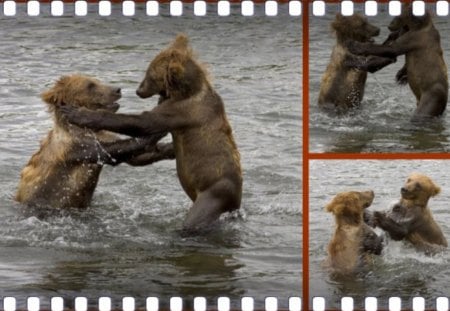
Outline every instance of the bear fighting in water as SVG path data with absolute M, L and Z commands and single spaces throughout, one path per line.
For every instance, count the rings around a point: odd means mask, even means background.
M 115 134 L 102 130 L 96 131 L 78 127 L 67 122 L 60 112 L 60 106 L 73 107 L 84 107 L 94 111 L 107 111 L 113 113 L 119 109 L 118 100 L 122 97 L 120 88 L 108 86 L 93 78 L 78 74 L 63 76 L 48 90 L 42 94 L 42 99 L 46 103 L 53 118 L 53 127 L 41 143 L 40 148 L 31 158 L 28 163 L 22 171 L 15 199 L 19 202 L 30 206 L 46 208 L 86 208 L 90 203 L 99 178 L 101 170 L 104 164 L 115 165 L 127 161 L 133 165 L 142 165 L 166 158 L 173 158 L 173 153 L 168 146 L 160 145 L 160 152 L 156 146 L 157 141 L 165 135 L 156 134 L 143 139 L 137 139 L 133 138 L 120 140 Z
M 94 111 L 66 106 L 60 107 L 66 118 L 71 122 L 80 126 L 98 130 L 107 130 L 136 137 L 168 132 L 172 133 L 178 176 L 183 189 L 193 202 L 183 225 L 184 232 L 202 232 L 223 213 L 235 210 L 240 207 L 242 194 L 242 176 L 239 153 L 227 118 L 222 100 L 210 84 L 206 70 L 196 59 L 185 35 L 178 35 L 173 43 L 167 48 L 163 50 L 151 61 L 144 78 L 136 93 L 143 98 L 159 95 L 158 105 L 150 111 L 146 111 L 138 115 L 117 114 L 106 111 Z
M 412 244 L 417 250 L 425 252 L 427 254 L 433 254 L 442 251 L 448 246 L 447 241 L 441 229 L 434 219 L 428 204 L 429 199 L 440 193 L 440 188 L 428 177 L 422 174 L 416 173 L 412 173 L 408 178 L 405 184 L 401 189 L 401 198 L 399 202 L 393 206 L 391 210 L 387 212 L 374 212 L 373 216 L 375 225 L 386 231 L 393 240 L 405 240 Z
M 328 255 L 327 264 L 335 273 L 346 274 L 357 272 L 364 268 L 370 261 L 370 254 L 380 255 L 383 248 L 382 238 L 377 236 L 375 232 L 364 222 L 364 211 L 372 204 L 374 197 L 374 191 L 368 191 L 360 192 L 353 191 L 338 193 L 326 207 L 327 211 L 333 213 L 335 217 L 336 225 L 335 232 L 328 246 Z

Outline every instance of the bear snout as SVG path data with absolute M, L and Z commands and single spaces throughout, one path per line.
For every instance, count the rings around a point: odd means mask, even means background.
M 139 96 L 141 98 L 148 98 L 154 95 L 151 91 L 146 90 L 142 87 L 139 87 L 136 91 L 137 96 Z
M 371 190 L 367 191 L 361 192 L 362 201 L 364 202 L 363 204 L 363 208 L 367 208 L 372 204 L 374 197 L 374 192 Z
M 144 95 L 141 89 L 140 88 L 136 90 L 137 97 L 138 95 L 140 98 L 144 98 L 144 96 L 142 95 Z
M 117 88 L 113 91 L 118 95 L 121 95 L 121 88 Z
M 410 193 L 408 189 L 406 187 L 402 187 L 401 190 L 401 196 L 405 198 L 407 198 Z

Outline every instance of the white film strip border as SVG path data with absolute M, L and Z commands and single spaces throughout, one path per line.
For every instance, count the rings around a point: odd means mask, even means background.
M 449 0 L 439 0 L 429 5 L 435 5 L 436 15 L 439 16 L 449 16 Z M 312 14 L 315 16 L 326 16 L 326 1 L 318 0 L 313 1 L 312 8 Z M 377 1 L 373 0 L 364 1 L 364 11 L 363 13 L 367 16 L 376 16 L 378 13 L 378 5 Z M 342 15 L 347 16 L 353 15 L 354 11 L 354 5 L 353 1 L 348 0 L 344 0 L 340 2 L 341 10 Z M 401 1 L 397 0 L 392 0 L 388 2 L 388 7 L 389 15 L 394 16 L 400 15 L 401 11 Z M 422 16 L 425 12 L 425 2 L 420 0 L 412 1 L 413 7 L 413 14 L 417 16 Z
M 434 307 L 426 306 L 425 299 L 421 297 L 412 297 L 412 311 L 423 311 L 431 309 L 438 311 L 449 311 L 449 301 L 447 297 L 440 297 L 436 298 Z M 135 311 L 137 307 L 141 310 L 154 311 L 159 311 L 159 299 L 156 297 L 150 297 L 146 299 L 146 306 L 136 306 L 134 297 L 124 297 L 122 300 L 122 311 Z M 258 306 L 257 310 L 278 311 L 278 299 L 275 297 L 266 297 L 264 309 Z M 401 298 L 397 297 L 392 297 L 388 299 L 388 311 L 400 311 L 404 309 Z M 113 309 L 111 297 L 100 297 L 98 300 L 98 311 L 109 311 Z M 325 297 L 314 297 L 312 301 L 312 311 L 324 311 L 327 309 Z M 88 311 L 88 299 L 84 297 L 78 297 L 74 299 L 74 311 Z M 193 301 L 193 311 L 204 311 L 208 310 L 207 300 L 203 297 L 196 297 Z M 5 311 L 16 311 L 16 298 L 12 297 L 4 297 L 3 304 L 0 308 Z M 301 297 L 290 297 L 288 303 L 288 311 L 302 311 Z M 61 311 L 65 310 L 63 297 L 52 297 L 50 311 Z M 251 311 L 255 310 L 254 301 L 253 297 L 243 297 L 241 300 L 241 311 Z M 227 297 L 219 297 L 217 300 L 217 311 L 228 311 L 231 309 L 230 304 L 230 299 Z M 170 311 L 183 311 L 183 298 L 179 297 L 172 297 L 170 300 Z M 376 297 L 365 297 L 365 303 L 364 310 L 369 311 L 374 311 L 378 310 L 378 302 Z M 27 311 L 40 311 L 40 299 L 37 297 L 29 297 L 27 300 Z M 341 300 L 341 305 L 340 310 L 345 311 L 354 311 L 354 305 L 353 298 L 344 296 Z
M 430 307 L 425 305 L 425 299 L 421 297 L 412 297 L 412 311 L 423 311 L 432 309 L 438 311 L 449 311 L 449 301 L 447 297 L 440 297 L 436 298 L 435 302 L 435 306 Z M 397 297 L 390 297 L 388 300 L 388 311 L 398 311 L 405 310 L 404 305 L 402 308 L 402 302 L 401 298 Z M 325 298 L 321 297 L 314 297 L 312 303 L 312 311 L 325 311 L 328 307 L 326 306 L 326 302 Z M 365 297 L 365 303 L 364 310 L 369 311 L 374 311 L 378 310 L 378 303 L 377 298 L 373 297 Z M 349 297 L 342 297 L 341 300 L 341 306 L 340 310 L 345 311 L 350 311 L 354 310 L 354 305 L 353 298 Z
M 98 5 L 98 16 L 107 16 L 111 15 L 112 5 L 110 1 L 106 0 L 100 0 L 97 4 L 89 3 L 84 0 L 77 0 L 73 3 L 65 3 L 61 0 L 51 1 L 51 16 L 60 16 L 64 15 L 64 5 L 75 5 L 75 15 L 80 16 L 86 16 L 88 13 L 88 5 Z M 217 12 L 208 11 L 208 1 L 198 0 L 192 3 L 195 16 L 203 16 L 217 13 L 218 16 L 226 16 L 230 15 L 231 9 L 230 1 L 222 0 L 217 1 Z M 449 16 L 449 0 L 439 0 L 434 3 L 437 16 Z M 255 5 L 265 5 L 265 14 L 268 16 L 277 16 L 279 3 L 274 0 L 268 0 L 263 3 Z M 378 13 L 378 3 L 374 0 L 368 0 L 364 2 L 364 14 L 368 16 L 376 16 Z M 322 16 L 326 15 L 326 1 L 315 0 L 312 6 L 312 14 L 315 16 Z M 170 12 L 171 16 L 183 16 L 183 2 L 179 0 L 174 0 L 169 2 Z M 5 0 L 3 3 L 3 14 L 6 16 L 15 16 L 17 12 L 16 3 L 14 0 Z M 249 0 L 243 0 L 240 4 L 240 11 L 243 16 L 253 16 L 255 4 Z M 122 5 L 122 12 L 124 16 L 134 16 L 136 3 L 131 0 L 126 0 L 121 3 L 116 5 Z M 145 3 L 146 7 L 146 12 L 148 16 L 158 16 L 160 4 L 157 0 L 150 0 Z M 302 4 L 300 0 L 292 0 L 288 2 L 290 16 L 301 16 Z M 27 14 L 30 16 L 38 16 L 40 13 L 40 2 L 37 0 L 31 0 L 27 2 Z M 342 15 L 352 15 L 354 11 L 354 5 L 352 1 L 348 0 L 344 0 L 340 3 Z M 401 4 L 400 0 L 393 0 L 388 3 L 389 9 L 390 16 L 396 16 L 400 14 Z M 417 0 L 413 2 L 413 10 L 415 15 L 423 15 L 425 11 L 425 2 Z
M 146 306 L 136 306 L 134 297 L 124 297 L 122 300 L 122 311 L 134 311 L 137 307 L 141 310 L 154 311 L 159 311 L 159 299 L 156 297 L 150 297 L 146 299 Z M 109 311 L 113 309 L 118 309 L 112 307 L 112 300 L 108 297 L 100 297 L 98 300 L 98 311 Z M 74 311 L 88 311 L 88 299 L 84 297 L 78 297 L 74 299 Z M 193 301 L 193 311 L 204 311 L 208 310 L 207 300 L 203 297 L 196 297 Z M 63 297 L 54 297 L 50 299 L 51 304 L 50 311 L 61 311 L 65 310 Z M 16 298 L 12 297 L 5 297 L 3 300 L 3 309 L 0 304 L 0 309 L 6 311 L 16 311 Z M 264 311 L 278 311 L 278 299 L 275 297 L 266 297 L 265 302 Z M 255 310 L 254 301 L 253 297 L 243 297 L 241 300 L 241 311 L 251 311 Z M 37 297 L 29 297 L 27 300 L 27 311 L 40 311 L 40 299 Z M 180 297 L 172 297 L 170 300 L 170 311 L 183 311 L 183 299 Z M 230 299 L 227 297 L 219 297 L 217 300 L 217 311 L 230 311 Z M 288 311 L 301 311 L 301 297 L 290 297 L 288 303 L 289 307 Z M 260 306 L 257 310 L 263 310 Z
M 204 16 L 208 14 L 216 14 L 219 16 L 229 16 L 231 13 L 231 2 L 224 0 L 217 1 L 217 11 L 208 10 L 208 1 L 197 0 L 192 3 L 185 3 L 179 0 L 173 0 L 168 3 L 162 4 L 155 0 L 145 2 L 147 16 L 158 16 L 160 5 L 168 5 L 170 8 L 170 15 L 175 16 L 183 16 L 183 5 L 192 5 L 195 16 Z M 75 6 L 74 11 L 76 16 L 86 16 L 88 13 L 88 6 L 98 6 L 98 16 L 111 16 L 112 4 L 109 0 L 101 0 L 97 3 L 89 3 L 84 0 L 77 0 L 73 3 L 65 3 L 61 0 L 54 0 L 50 2 L 50 11 L 51 15 L 56 17 L 64 15 L 64 5 Z M 249 0 L 244 0 L 235 5 L 240 5 L 240 11 L 243 16 L 254 16 L 254 5 L 263 5 L 265 9 L 265 16 L 277 16 L 279 3 L 274 0 L 268 0 L 260 4 L 255 4 Z M 125 16 L 134 16 L 136 4 L 133 0 L 126 0 L 121 3 L 114 4 L 122 7 L 122 14 Z M 4 16 L 15 16 L 17 13 L 17 6 L 15 0 L 5 0 L 3 3 L 3 12 Z M 27 14 L 30 16 L 40 16 L 40 2 L 37 0 L 29 0 L 26 5 Z M 301 16 L 302 4 L 300 0 L 291 0 L 288 4 L 289 16 Z

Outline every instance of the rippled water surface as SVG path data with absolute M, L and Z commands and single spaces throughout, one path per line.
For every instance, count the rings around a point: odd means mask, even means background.
M 398 86 L 395 82 L 395 75 L 404 63 L 404 56 L 398 57 L 396 63 L 386 67 L 374 74 L 368 74 L 362 108 L 342 117 L 331 117 L 319 110 L 317 103 L 321 78 L 329 62 L 332 49 L 336 41 L 330 25 L 339 9 L 339 5 L 328 4 L 326 15 L 322 17 L 315 16 L 310 18 L 310 119 L 310 151 L 316 152 L 450 152 L 450 118 L 448 112 L 441 118 L 425 125 L 413 125 L 410 120 L 416 106 L 416 100 L 408 85 Z M 448 66 L 450 60 L 450 21 L 447 16 L 443 17 L 433 16 L 433 21 L 441 36 L 441 44 L 444 51 L 444 58 Z M 392 18 L 387 13 L 387 4 L 379 4 L 379 12 L 377 16 L 368 18 L 369 22 L 381 28 L 381 33 L 375 40 L 380 43 L 386 39 L 389 32 L 387 28 Z M 355 4 L 355 11 L 364 12 L 363 4 Z M 430 10 L 435 12 L 435 4 L 428 4 Z
M 18 5 L 19 16 L 12 18 L 0 17 L 0 94 L 0 186 L 0 296 L 17 296 L 19 307 L 24 307 L 26 296 L 40 296 L 45 307 L 50 296 L 62 296 L 70 299 L 78 295 L 89 297 L 89 304 L 95 304 L 98 296 L 112 296 L 114 305 L 119 305 L 123 296 L 137 297 L 137 306 L 143 306 L 146 296 L 159 296 L 165 306 L 170 296 L 206 296 L 209 305 L 214 305 L 218 296 L 229 296 L 233 306 L 239 306 L 238 297 L 251 296 L 256 298 L 256 306 L 262 307 L 265 296 L 279 296 L 279 306 L 286 306 L 288 297 L 301 295 L 301 108 L 300 104 L 301 66 L 300 19 L 288 17 L 286 7 L 281 5 L 279 18 L 262 17 L 262 8 L 256 7 L 256 16 L 247 19 L 241 16 L 238 7 L 232 7 L 233 15 L 219 19 L 213 15 L 195 19 L 188 5 L 184 17 L 168 18 L 168 8 L 163 6 L 160 17 L 146 17 L 144 7 L 138 5 L 136 17 L 120 17 L 120 7 L 113 7 L 113 16 L 101 19 L 93 15 L 82 18 L 71 17 L 70 11 L 62 18 L 50 18 L 45 14 L 33 18 L 25 17 L 25 6 Z M 39 94 L 51 85 L 60 75 L 77 72 L 93 75 L 105 82 L 122 87 L 123 95 L 121 111 L 135 113 L 154 107 L 156 99 L 142 100 L 136 97 L 135 92 L 149 61 L 181 31 L 187 33 L 201 60 L 208 63 L 215 87 L 223 98 L 241 155 L 244 174 L 244 192 L 241 214 L 222 218 L 215 231 L 205 236 L 182 239 L 177 232 L 191 203 L 180 187 L 175 171 L 175 163 L 168 161 L 137 169 L 126 165 L 104 168 L 91 207 L 84 212 L 59 216 L 44 220 L 21 215 L 13 199 L 21 170 L 51 127 L 51 121 Z M 49 6 L 42 6 L 43 11 L 49 12 Z
M 448 285 L 450 274 L 450 251 L 429 258 L 415 251 L 402 242 L 389 241 L 381 256 L 377 258 L 367 273 L 358 277 L 338 278 L 330 276 L 323 266 L 323 262 L 326 258 L 326 249 L 334 231 L 334 217 L 323 209 L 338 192 L 354 190 L 356 191 L 373 190 L 376 194 L 370 210 L 386 210 L 400 198 L 400 189 L 411 172 L 420 172 L 429 176 L 442 189 L 440 194 L 430 200 L 429 207 L 447 239 L 450 239 L 450 217 L 448 213 L 448 203 L 450 199 L 450 183 L 448 177 L 448 161 L 363 161 L 310 161 L 310 257 L 310 292 L 314 296 L 326 297 L 327 308 L 340 308 L 341 297 L 353 297 L 355 309 L 364 309 L 364 297 L 378 297 L 378 308 L 388 309 L 388 297 L 402 297 L 402 309 L 412 309 L 412 298 L 418 296 L 425 298 L 427 309 L 435 309 L 435 299 L 441 296 L 448 297 L 450 293 Z M 383 233 L 376 228 L 378 234 Z

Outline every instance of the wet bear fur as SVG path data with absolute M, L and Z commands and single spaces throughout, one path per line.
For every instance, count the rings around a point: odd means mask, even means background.
M 336 227 L 332 238 L 328 246 L 328 255 L 327 264 L 333 272 L 341 274 L 349 274 L 361 271 L 371 262 L 371 254 L 380 255 L 383 247 L 382 238 L 378 237 L 374 231 L 364 221 L 364 210 L 372 204 L 374 197 L 373 191 L 365 191 L 361 192 L 353 191 L 338 193 L 326 207 L 326 211 L 333 213 L 335 217 Z
M 435 220 L 428 205 L 428 200 L 440 193 L 440 187 L 435 184 L 429 177 L 419 173 L 412 173 L 408 178 L 405 184 L 401 189 L 401 200 L 396 204 L 387 212 L 374 212 L 374 224 L 386 231 L 393 240 L 404 240 L 410 243 L 418 250 L 429 254 L 433 254 L 442 251 L 448 246 L 447 241 L 440 227 Z

